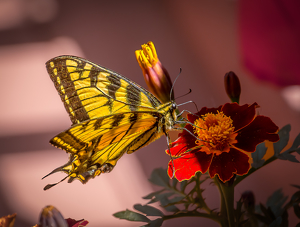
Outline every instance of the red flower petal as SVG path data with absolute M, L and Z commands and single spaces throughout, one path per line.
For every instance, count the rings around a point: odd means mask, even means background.
M 194 114 L 187 114 L 187 118 L 189 122 L 194 123 L 194 121 L 198 119 L 201 115 L 197 114 L 200 112 L 197 113 L 193 115 Z M 198 115 L 200 116 L 197 116 Z
M 184 155 L 179 158 L 175 159 L 173 159 L 175 170 L 175 176 L 179 181 L 186 180 L 190 179 L 192 177 L 199 171 L 203 173 L 205 173 L 208 169 L 210 165 L 212 158 L 212 154 L 208 155 L 204 152 L 192 152 L 194 153 L 189 153 Z M 173 176 L 173 164 L 171 160 L 168 165 L 168 174 L 171 179 Z
M 275 125 L 269 117 L 259 115 L 246 127 L 241 130 L 235 139 L 239 142 L 235 144 L 234 145 L 234 146 L 248 152 L 254 152 L 258 144 L 266 140 L 268 140 L 272 142 L 275 142 L 279 140 L 279 138 L 278 134 L 274 134 L 278 131 L 278 126 Z
M 234 132 L 235 131 L 237 131 L 249 124 L 255 117 L 256 111 L 255 113 L 255 109 L 259 106 L 258 105 L 257 103 L 254 103 L 251 105 L 246 104 L 241 106 L 236 103 L 227 103 L 223 106 L 222 110 L 226 116 L 230 116 L 233 121 L 233 125 L 235 128 Z
M 171 155 L 176 157 L 177 156 L 182 155 L 180 154 L 184 153 L 189 149 L 196 146 L 195 141 L 196 139 L 191 134 L 184 130 L 180 133 L 179 134 L 179 138 L 170 144 L 170 147 Z M 185 128 L 191 132 L 193 135 L 193 127 L 190 125 L 186 125 Z M 169 149 L 166 149 L 166 153 L 169 154 L 170 154 Z
M 88 222 L 89 223 L 88 221 L 83 219 L 79 220 L 77 220 L 69 218 L 64 220 L 68 221 L 67 222 L 69 227 L 82 227 L 87 226 Z
M 191 132 L 193 134 L 194 134 L 193 131 L 193 126 L 189 124 L 188 124 L 184 127 L 187 129 L 178 134 L 180 135 L 178 135 L 180 139 L 178 139 L 172 143 L 172 145 L 174 144 L 185 143 L 189 145 L 194 146 L 195 144 L 195 139 L 196 141 L 195 137 L 193 137 L 189 132 Z M 188 133 L 186 130 L 188 130 L 189 131 Z
M 184 153 L 188 150 L 187 145 L 188 144 L 183 143 L 179 143 L 181 144 L 177 144 L 176 146 L 170 148 L 170 150 L 168 149 L 167 148 L 166 152 L 169 156 L 171 152 L 171 156 L 174 157 L 175 157 L 179 156 Z
M 217 114 L 218 111 L 221 111 L 222 106 L 217 107 L 219 108 L 210 108 L 204 107 L 198 112 L 194 115 L 190 114 L 187 114 L 187 116 L 188 120 L 192 123 L 194 123 L 194 121 L 203 115 L 207 114 L 205 113 L 210 113 Z
M 221 181 L 225 182 L 229 180 L 233 177 L 234 174 L 242 175 L 246 174 L 249 170 L 250 169 L 249 158 L 247 155 L 233 148 L 232 147 L 228 153 L 223 153 L 219 155 L 214 155 L 209 170 L 210 177 L 212 178 L 217 174 L 219 177 Z

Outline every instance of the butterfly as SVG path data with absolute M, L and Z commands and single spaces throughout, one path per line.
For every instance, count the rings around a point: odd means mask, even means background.
M 127 78 L 115 72 L 79 57 L 71 56 L 58 56 L 46 62 L 46 67 L 51 79 L 54 83 L 55 87 L 59 94 L 72 122 L 72 126 L 51 139 L 50 143 L 56 147 L 66 151 L 69 155 L 69 161 L 65 164 L 55 169 L 43 178 L 60 171 L 64 172 L 68 175 L 57 183 L 45 185 L 44 190 L 48 189 L 68 178 L 69 183 L 76 179 L 84 183 L 98 175 L 112 171 L 117 162 L 125 152 L 129 154 L 149 144 L 159 138 L 163 135 L 167 135 L 167 143 L 169 140 L 168 132 L 176 127 L 178 114 L 176 116 L 177 104 L 173 101 L 163 103 L 148 91 Z

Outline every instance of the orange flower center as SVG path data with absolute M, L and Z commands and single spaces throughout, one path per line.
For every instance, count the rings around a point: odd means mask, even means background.
M 229 152 L 231 145 L 237 142 L 235 139 L 238 133 L 235 133 L 234 130 L 233 123 L 232 125 L 233 120 L 222 112 L 218 112 L 217 114 L 209 113 L 201 116 L 201 118 L 197 119 L 194 123 L 195 126 L 193 126 L 194 132 L 199 139 L 195 143 L 199 146 L 201 146 L 201 151 L 205 151 L 208 154 L 214 154 L 219 155 L 223 152 Z

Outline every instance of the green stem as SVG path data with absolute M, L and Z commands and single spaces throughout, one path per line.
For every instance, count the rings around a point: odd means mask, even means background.
M 224 201 L 222 206 L 222 199 L 221 202 L 221 214 L 227 216 L 228 224 L 229 227 L 234 227 L 235 223 L 234 220 L 234 186 L 233 184 L 229 184 L 229 182 L 225 183 L 221 182 L 216 176 L 217 179 L 215 180 L 218 181 L 219 188 L 221 189 L 221 193 L 223 196 Z
M 227 224 L 229 223 L 225 222 L 224 221 L 227 216 L 227 213 L 225 203 L 224 195 L 220 185 L 221 183 L 217 177 L 215 177 L 214 180 L 219 190 L 220 194 L 220 214 L 221 216 L 223 221 L 221 222 L 223 223 L 220 225 L 224 227 L 229 225 Z
M 217 215 L 204 213 L 195 212 L 193 213 L 179 213 L 172 215 L 168 215 L 161 217 L 165 220 L 173 219 L 173 218 L 190 217 L 199 217 L 208 218 L 217 222 L 220 224 L 221 223 L 219 217 Z
M 201 201 L 199 205 L 201 209 L 205 210 L 207 213 L 211 214 L 212 212 L 212 211 L 208 206 L 205 201 L 205 200 L 202 195 L 202 192 L 200 187 L 201 185 L 200 180 L 200 176 L 199 173 L 195 179 L 196 184 L 195 186 L 197 195 L 199 199 L 199 201 Z

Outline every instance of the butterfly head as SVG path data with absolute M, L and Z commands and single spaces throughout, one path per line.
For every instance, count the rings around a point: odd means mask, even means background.
M 177 115 L 176 110 L 178 109 L 177 105 L 173 100 L 171 103 L 170 111 L 173 117 L 174 121 L 178 120 L 177 119 Z
M 166 131 L 172 130 L 175 124 L 176 124 L 177 116 L 176 109 L 177 111 L 177 105 L 174 100 L 170 102 L 166 103 L 162 105 L 159 111 L 160 112 L 165 116 L 161 119 L 161 122 L 163 126 L 164 130 L 162 131 L 168 132 Z

